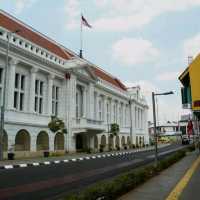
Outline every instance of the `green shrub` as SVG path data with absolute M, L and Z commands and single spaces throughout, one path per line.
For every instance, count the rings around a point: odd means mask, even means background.
M 195 150 L 195 145 L 192 145 L 188 147 L 188 151 L 190 152 Z

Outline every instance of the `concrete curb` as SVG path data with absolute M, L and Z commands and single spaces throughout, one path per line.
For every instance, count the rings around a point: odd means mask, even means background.
M 81 157 L 77 158 L 65 159 L 61 160 L 47 161 L 40 162 L 26 163 L 22 163 L 11 165 L 13 164 L 11 164 L 0 166 L 0 169 L 7 169 L 22 168 L 31 167 L 29 166 L 35 167 L 43 165 L 48 165 L 64 163 L 74 162 L 78 162 L 91 160 L 98 159 L 103 159 L 109 157 L 126 156 L 135 153 L 139 151 L 135 151 L 129 152 L 131 151 L 125 151 L 127 152 L 106 153 L 97 155 Z M 144 149 L 143 151 L 145 151 Z
M 31 163 L 26 163 L 12 164 L 8 164 L 2 165 L 0 166 L 0 170 L 7 169 L 21 168 L 34 167 L 45 165 L 59 164 L 63 163 L 76 162 L 86 161 L 88 160 L 101 159 L 109 157 L 125 156 L 139 152 L 148 151 L 148 150 L 152 150 L 155 148 L 148 148 L 146 149 L 138 149 L 130 151 L 122 151 L 124 152 L 117 151 L 119 152 L 104 153 L 95 155 L 79 157 L 75 157 L 73 158 L 60 160 L 46 161 L 42 161 L 40 162 L 34 161 Z M 164 146 L 159 148 L 162 148 L 168 146 L 168 145 Z

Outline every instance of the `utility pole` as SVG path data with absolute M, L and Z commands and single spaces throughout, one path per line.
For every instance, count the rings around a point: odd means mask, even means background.
M 155 167 L 157 167 L 158 163 L 158 154 L 157 141 L 157 137 L 156 122 L 156 118 L 155 103 L 155 94 L 156 93 L 152 92 L 152 98 L 153 112 L 153 116 L 154 130 L 154 139 L 155 145 L 154 143 L 155 147 Z
M 20 32 L 20 30 L 16 30 L 12 32 L 8 32 L 7 35 L 7 40 L 6 57 L 6 61 L 4 71 L 4 76 L 3 93 L 3 101 L 1 107 L 1 114 L 0 131 L 0 161 L 3 160 L 3 138 L 4 132 L 5 116 L 5 102 L 6 90 L 7 78 L 9 58 L 9 52 L 10 42 L 10 38 L 12 34 L 12 33 L 16 33 Z
M 0 132 L 0 160 L 3 160 L 3 143 L 4 127 L 4 123 L 5 119 L 4 121 L 5 115 L 5 103 L 6 87 L 6 83 L 8 67 L 9 57 L 8 58 L 9 50 L 9 43 L 11 32 L 8 32 L 6 53 L 6 61 L 4 71 L 4 76 L 3 93 L 3 101 L 1 107 L 1 115 Z

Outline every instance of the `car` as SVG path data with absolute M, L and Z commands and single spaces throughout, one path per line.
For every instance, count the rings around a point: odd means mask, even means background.
M 182 145 L 186 145 L 190 144 L 190 140 L 188 136 L 187 135 L 183 135 L 185 136 L 182 136 Z

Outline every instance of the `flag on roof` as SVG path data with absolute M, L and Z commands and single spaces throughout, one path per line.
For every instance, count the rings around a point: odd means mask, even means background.
M 93 28 L 92 27 L 87 21 L 82 14 L 81 19 L 81 23 L 89 28 Z

